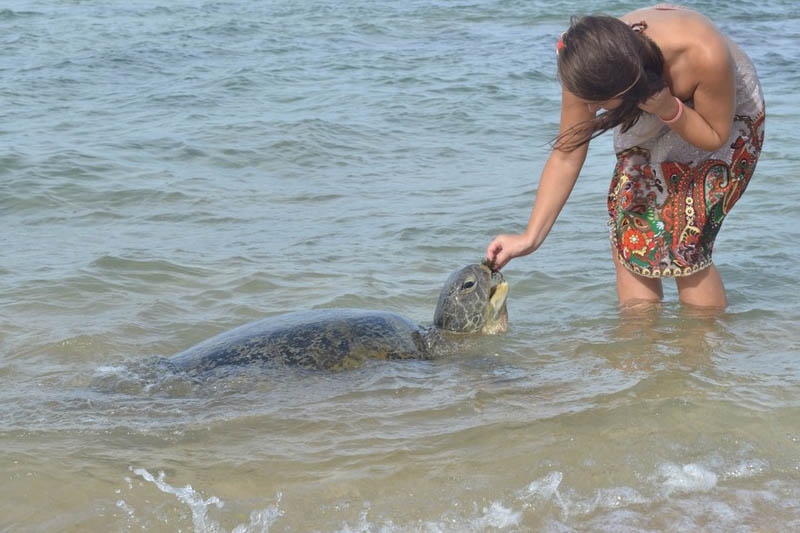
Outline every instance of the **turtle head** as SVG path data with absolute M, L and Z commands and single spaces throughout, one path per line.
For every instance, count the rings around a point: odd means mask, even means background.
M 506 303 L 508 292 L 508 284 L 499 272 L 495 272 L 486 264 L 470 264 L 451 274 L 446 281 L 440 295 L 434 316 L 434 325 L 443 330 L 454 332 L 494 334 L 506 331 L 508 321 Z

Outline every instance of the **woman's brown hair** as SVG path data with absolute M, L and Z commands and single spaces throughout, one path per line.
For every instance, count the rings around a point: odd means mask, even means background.
M 653 41 L 617 18 L 603 15 L 572 17 L 570 28 L 563 34 L 558 50 L 558 78 L 565 89 L 582 99 L 598 103 L 618 96 L 623 101 L 619 107 L 604 112 L 589 121 L 579 124 L 558 136 L 555 143 L 559 149 L 570 151 L 588 142 L 593 138 L 619 125 L 626 131 L 636 123 L 642 112 L 638 105 L 666 86 L 663 79 L 664 59 L 661 51 Z

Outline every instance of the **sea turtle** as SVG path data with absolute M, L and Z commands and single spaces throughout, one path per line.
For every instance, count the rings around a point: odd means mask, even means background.
M 171 357 L 170 361 L 179 369 L 192 372 L 201 372 L 225 365 L 243 365 L 251 363 L 273 361 L 310 368 L 337 370 L 357 367 L 366 359 L 429 359 L 446 352 L 457 334 L 495 334 L 507 330 L 507 303 L 508 283 L 485 262 L 465 266 L 449 276 L 441 292 L 431 326 L 421 327 L 402 315 L 389 312 L 355 309 L 322 309 L 279 315 L 244 325 L 216 336 Z

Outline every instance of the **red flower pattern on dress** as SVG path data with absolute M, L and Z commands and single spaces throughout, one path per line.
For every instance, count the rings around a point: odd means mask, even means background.
M 643 255 L 648 251 L 648 238 L 644 233 L 634 228 L 629 228 L 623 235 L 623 253 L 628 260 L 632 254 Z

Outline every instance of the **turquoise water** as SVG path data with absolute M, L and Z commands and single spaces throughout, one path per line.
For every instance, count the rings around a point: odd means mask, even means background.
M 0 531 L 794 531 L 800 527 L 800 372 L 798 217 L 800 11 L 793 0 L 691 3 L 730 33 L 757 64 L 767 101 L 766 146 L 750 187 L 725 223 L 714 251 L 731 303 L 725 314 L 709 317 L 680 307 L 669 283 L 663 311 L 629 320 L 618 312 L 605 224 L 605 195 L 614 161 L 609 136 L 596 139 L 573 195 L 543 248 L 503 269 L 511 284 L 509 333 L 479 340 L 469 353 L 432 362 L 379 362 L 342 374 L 247 369 L 202 382 L 164 372 L 149 363 L 239 324 L 288 311 L 330 307 L 364 307 L 399 312 L 421 323 L 430 322 L 440 286 L 454 268 L 480 260 L 493 235 L 523 228 L 558 119 L 559 86 L 555 79 L 554 42 L 576 9 L 574 1 L 270 1 L 260 2 L 9 2 L 0 11 L 0 204 L 3 258 L 0 271 Z M 580 11 L 620 15 L 642 4 L 595 1 L 581 3 Z

